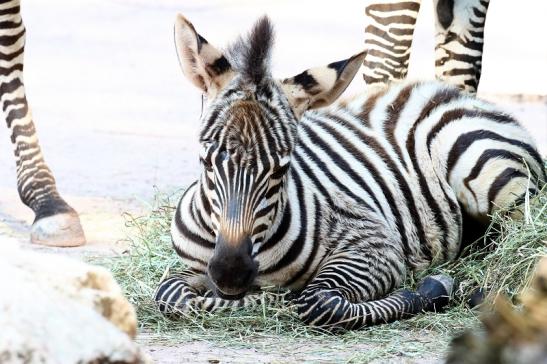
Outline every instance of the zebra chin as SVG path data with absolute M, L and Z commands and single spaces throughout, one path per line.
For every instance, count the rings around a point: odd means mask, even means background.
M 244 291 L 236 294 L 227 294 L 223 292 L 219 289 L 215 287 L 214 292 L 215 296 L 216 296 L 222 299 L 231 300 L 238 300 L 244 298 L 247 292 L 248 291 Z
M 236 300 L 244 297 L 246 293 L 253 284 L 258 272 L 258 263 L 252 258 L 252 242 L 250 237 L 246 236 L 236 241 L 228 241 L 221 234 L 217 237 L 213 255 L 208 264 L 208 275 L 213 286 L 213 291 L 219 298 Z

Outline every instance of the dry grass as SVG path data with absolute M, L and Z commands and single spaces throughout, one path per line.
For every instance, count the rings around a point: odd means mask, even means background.
M 423 314 L 407 320 L 357 331 L 334 335 L 301 325 L 291 306 L 263 306 L 253 310 L 226 311 L 220 314 L 203 314 L 177 321 L 167 319 L 158 313 L 151 298 L 157 284 L 165 273 L 182 269 L 181 263 L 171 247 L 169 234 L 170 222 L 179 193 L 170 196 L 158 195 L 149 215 L 140 217 L 128 217 L 128 224 L 132 232 L 130 237 L 132 249 L 118 257 L 95 259 L 94 262 L 104 265 L 111 269 L 131 302 L 136 306 L 141 330 L 151 334 L 158 341 L 174 343 L 203 340 L 229 348 L 254 348 L 264 353 L 279 352 L 280 345 L 295 355 L 300 350 L 304 351 L 304 357 L 332 358 L 337 361 L 358 362 L 368 362 L 377 359 L 399 358 L 442 357 L 451 337 L 465 329 L 479 324 L 474 311 L 465 307 L 461 300 L 443 314 Z M 495 232 L 496 239 L 488 238 L 487 250 L 471 250 L 466 257 L 454 262 L 434 269 L 426 273 L 439 272 L 449 273 L 461 283 L 457 295 L 464 297 L 477 287 L 485 287 L 490 294 L 490 298 L 501 293 L 514 297 L 527 285 L 533 268 L 539 257 L 547 255 L 547 190 L 543 189 L 541 194 L 526 205 L 527 217 L 521 221 L 513 221 L 500 214 L 496 215 L 490 230 L 490 236 Z M 409 278 L 408 285 L 420 279 L 424 274 Z

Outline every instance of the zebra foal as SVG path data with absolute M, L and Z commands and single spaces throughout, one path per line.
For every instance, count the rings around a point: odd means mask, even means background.
M 207 42 L 181 14 L 175 22 L 175 44 L 184 75 L 207 96 L 199 131 L 201 170 L 200 178 L 187 188 L 177 207 L 171 229 L 173 247 L 189 269 L 162 280 L 154 297 L 162 313 L 203 311 L 257 304 L 261 295 L 247 293 L 252 287 L 270 285 L 286 287 L 297 293 L 295 302 L 300 318 L 307 324 L 324 327 L 350 329 L 397 320 L 424 311 L 436 311 L 448 303 L 453 280 L 444 276 L 428 276 L 415 291 L 397 290 L 408 271 L 416 271 L 457 257 L 462 242 L 462 211 L 485 224 L 494 210 L 521 202 L 527 192 L 534 193 L 545 178 L 542 162 L 529 135 L 514 119 L 493 107 L 452 87 L 435 82 L 399 84 L 375 88 L 345 104 L 324 108 L 335 101 L 353 79 L 365 57 L 364 53 L 281 80 L 273 79 L 269 69 L 269 56 L 273 42 L 273 29 L 267 17 L 261 18 L 246 38 L 240 38 L 223 53 Z

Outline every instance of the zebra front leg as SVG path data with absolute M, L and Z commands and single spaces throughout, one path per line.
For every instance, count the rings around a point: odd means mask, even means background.
M 20 13 L 20 0 L 3 3 L 0 18 L 0 60 L 2 64 L 0 68 L 0 98 L 7 125 L 10 130 L 11 140 L 14 145 L 16 164 L 18 192 L 23 203 L 31 208 L 35 214 L 35 218 L 31 232 L 31 241 L 35 243 L 53 246 L 78 246 L 85 243 L 85 238 L 78 215 L 73 208 L 67 204 L 57 191 L 54 177 L 45 162 L 41 152 L 30 110 L 27 102 L 23 79 L 23 64 L 25 37 L 25 30 Z
M 392 322 L 401 319 L 423 312 L 440 310 L 447 305 L 452 292 L 453 280 L 449 277 L 440 275 L 427 277 L 421 282 L 416 291 L 406 289 L 391 293 L 391 289 L 401 281 L 400 269 L 389 262 L 389 258 L 385 259 L 378 256 L 374 258 L 377 265 L 359 267 L 359 264 L 372 262 L 374 260 L 336 259 L 322 267 L 319 273 L 301 293 L 296 302 L 299 316 L 306 324 L 327 329 L 358 329 L 363 327 Z
M 471 93 L 476 93 L 480 80 L 482 68 L 482 60 L 484 41 L 484 29 L 489 0 L 434 0 L 434 5 L 436 20 L 436 33 L 435 66 L 437 79 L 451 84 Z
M 213 313 L 222 311 L 226 309 L 243 308 L 252 308 L 264 304 L 273 304 L 284 301 L 284 295 L 280 294 L 273 294 L 253 293 L 236 300 L 223 299 L 215 296 L 213 292 L 208 287 L 208 278 L 203 274 L 190 271 L 186 271 L 182 273 L 173 275 L 163 280 L 159 285 L 154 295 L 154 299 L 161 313 L 168 315 L 177 315 L 190 316 L 205 312 Z

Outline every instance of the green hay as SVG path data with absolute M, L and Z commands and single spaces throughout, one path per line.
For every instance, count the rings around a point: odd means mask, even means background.
M 407 320 L 336 335 L 307 327 L 300 323 L 292 307 L 277 305 L 223 312 L 212 315 L 206 313 L 174 321 L 159 314 L 152 300 L 153 293 L 162 276 L 183 269 L 180 261 L 171 246 L 170 223 L 180 192 L 170 196 L 158 195 L 149 215 L 140 217 L 128 216 L 127 223 L 130 230 L 130 250 L 117 257 L 94 258 L 93 262 L 106 266 L 111 270 L 128 298 L 136 307 L 139 320 L 140 331 L 148 334 L 148 339 L 173 344 L 197 340 L 228 348 L 253 348 L 263 353 L 289 352 L 294 354 L 305 347 L 304 357 L 338 358 L 337 361 L 358 362 L 369 362 L 379 358 L 383 360 L 400 358 L 441 357 L 446 350 L 450 338 L 467 328 L 478 326 L 478 320 L 475 312 L 465 307 L 462 300 L 443 313 L 419 315 Z M 465 297 L 477 287 L 485 287 L 491 293 L 489 299 L 501 293 L 514 297 L 527 285 L 533 268 L 539 257 L 547 255 L 547 188 L 526 205 L 526 218 L 521 221 L 513 221 L 500 214 L 496 215 L 490 230 L 498 235 L 495 239 L 488 242 L 488 251 L 470 251 L 467 257 L 431 270 L 426 274 L 441 272 L 450 274 L 461 283 L 456 296 Z M 408 279 L 407 286 L 413 286 L 425 273 Z

